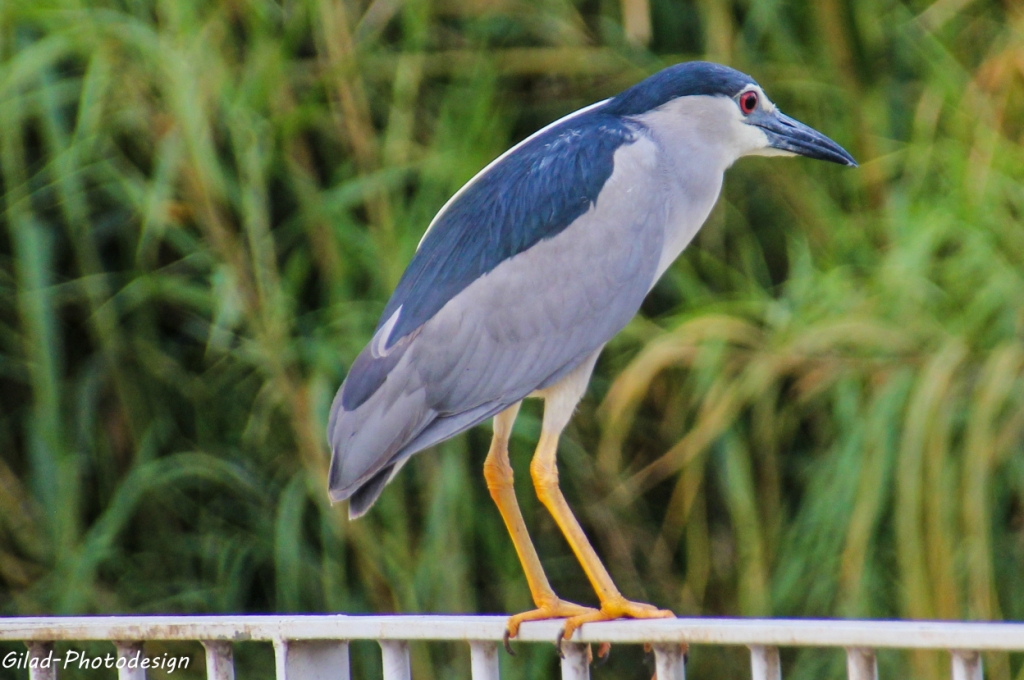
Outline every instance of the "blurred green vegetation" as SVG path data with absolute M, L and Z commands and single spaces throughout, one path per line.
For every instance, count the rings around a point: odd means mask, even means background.
M 609 346 L 560 451 L 566 492 L 625 594 L 686 614 L 1024 619 L 1024 13 L 1014 0 L 493 0 L 5 0 L 0 15 L 0 615 L 151 612 L 515 612 L 531 606 L 521 569 L 480 475 L 490 431 L 483 426 L 414 459 L 365 518 L 352 523 L 326 500 L 324 425 L 331 400 L 433 214 L 458 187 L 497 154 L 542 125 L 681 59 L 711 58 L 753 74 L 783 109 L 841 142 L 863 163 L 856 172 L 805 160 L 746 159 L 727 174 L 725 194 L 698 239 L 660 283 L 633 324 Z M 566 545 L 532 493 L 525 470 L 539 429 L 537 404 L 523 409 L 512 445 L 519 497 L 556 591 L 579 602 L 596 601 Z M 459 645 L 416 645 L 413 670 L 419 679 L 468 677 L 468 652 Z M 946 655 L 885 653 L 879 659 L 887 677 L 947 678 Z M 784 652 L 787 678 L 844 677 L 842 652 Z M 745 650 L 693 649 L 690 677 L 746 676 Z M 554 648 L 521 644 L 519 657 L 502 659 L 507 678 L 554 677 Z M 595 677 L 649 677 L 639 650 L 620 645 Z M 1024 680 L 1021 657 L 988 655 L 988 678 Z M 269 677 L 268 649 L 239 650 L 242 676 Z M 353 647 L 357 678 L 373 674 L 378 652 L 369 642 Z

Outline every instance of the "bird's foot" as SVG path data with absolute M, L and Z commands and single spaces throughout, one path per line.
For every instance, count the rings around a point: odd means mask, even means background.
M 549 601 L 541 602 L 539 608 L 514 615 L 508 620 L 505 637 L 505 645 L 508 650 L 508 640 L 517 636 L 521 622 L 550 619 L 577 617 L 600 613 L 596 609 L 555 598 Z
M 656 618 L 675 618 L 674 613 L 668 610 L 661 610 L 649 604 L 633 602 L 621 597 L 607 599 L 601 603 L 601 608 L 574 615 L 567 619 L 561 633 L 561 639 L 570 640 L 576 629 L 585 623 L 603 621 L 608 621 L 620 618 L 649 619 Z

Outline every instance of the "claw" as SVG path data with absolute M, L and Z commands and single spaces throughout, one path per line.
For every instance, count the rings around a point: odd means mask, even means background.
M 511 646 L 510 641 L 510 633 L 507 627 L 506 628 L 503 635 L 503 644 L 505 649 L 510 656 L 516 656 L 515 652 Z
M 609 661 L 610 655 L 611 643 L 604 642 L 599 644 L 597 655 L 597 660 L 594 665 L 598 667 L 605 665 Z
M 556 649 L 560 658 L 563 659 L 565 658 L 564 653 L 562 647 L 562 645 L 564 638 L 565 625 L 560 630 L 556 637 L 555 642 Z

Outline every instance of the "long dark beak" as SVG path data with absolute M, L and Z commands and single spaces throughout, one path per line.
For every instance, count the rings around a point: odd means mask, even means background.
M 828 161 L 848 166 L 857 167 L 857 163 L 851 155 L 834 141 L 806 125 L 777 111 L 770 113 L 763 112 L 748 119 L 750 123 L 762 129 L 767 136 L 771 147 L 806 157 Z

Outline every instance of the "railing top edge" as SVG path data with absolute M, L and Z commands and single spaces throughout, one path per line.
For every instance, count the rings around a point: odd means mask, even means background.
M 16 641 L 91 640 L 245 640 L 316 639 L 501 640 L 507 616 L 432 615 L 212 615 L 204 616 L 25 617 L 0 618 L 0 640 Z M 1024 623 L 863 620 L 682 618 L 653 620 L 624 620 L 587 624 L 576 633 L 576 641 L 630 643 L 685 642 L 699 644 L 997 650 L 1024 650 Z M 554 639 L 561 625 L 560 620 L 523 623 L 519 640 L 547 642 Z

